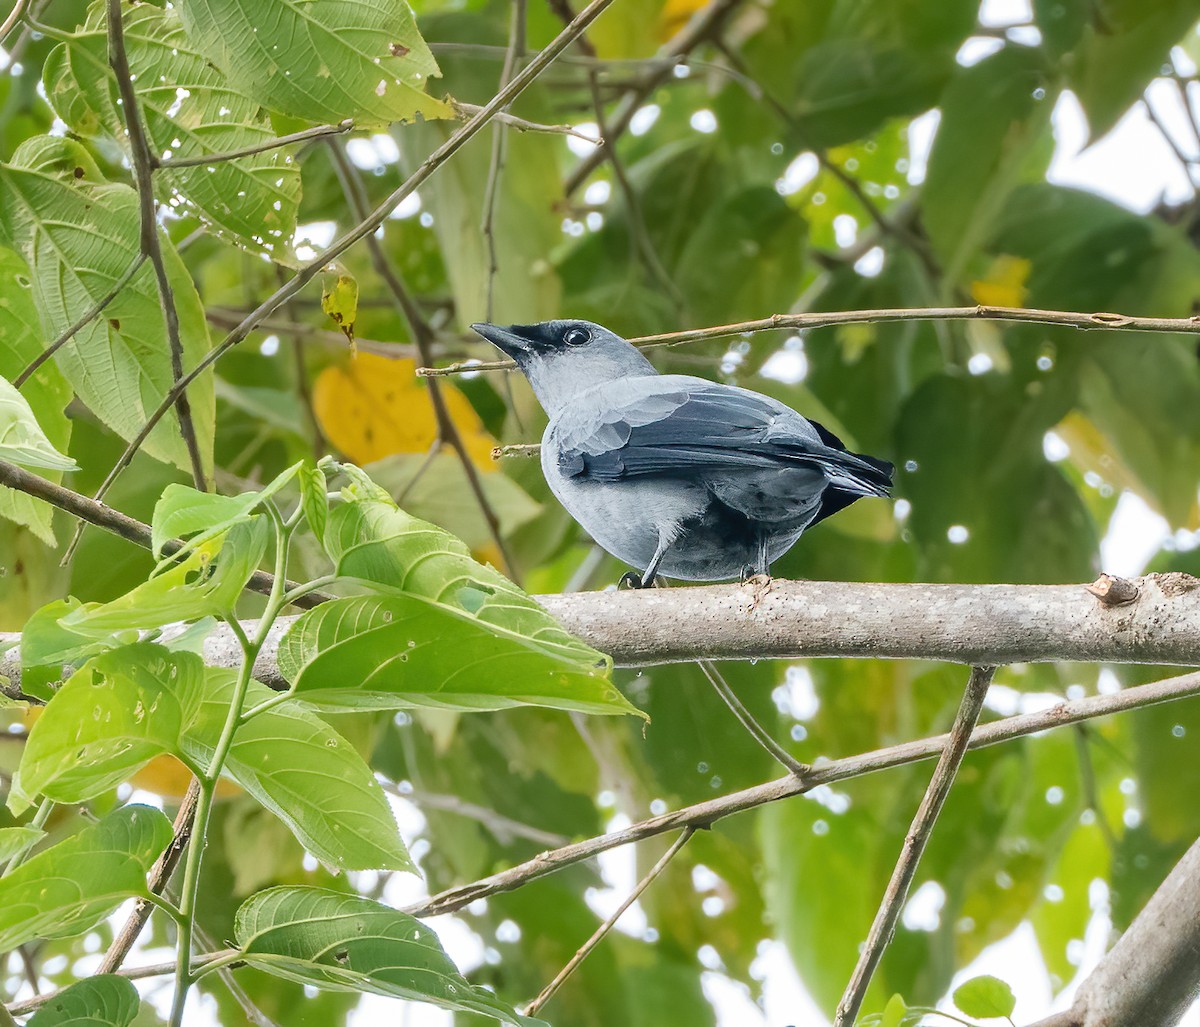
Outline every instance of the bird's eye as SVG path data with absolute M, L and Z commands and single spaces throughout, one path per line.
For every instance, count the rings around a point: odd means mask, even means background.
M 586 329 L 577 327 L 569 329 L 564 335 L 563 339 L 566 344 L 572 346 L 577 346 L 582 345 L 589 341 L 590 335 Z

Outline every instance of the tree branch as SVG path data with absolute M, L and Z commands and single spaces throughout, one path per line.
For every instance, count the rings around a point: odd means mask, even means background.
M 1174 1027 L 1200 993 L 1200 847 L 1197 840 L 1177 864 L 1127 930 L 1079 988 L 1072 1009 L 1037 1022 L 1036 1027 Z
M 452 888 L 404 909 L 419 918 L 453 912 L 481 898 L 512 890 L 561 868 L 592 858 L 605 851 L 685 827 L 708 828 L 725 817 L 810 791 L 819 785 L 830 784 L 939 756 L 951 738 L 945 734 L 825 762 L 810 769 L 803 779 L 792 775 L 651 818 L 614 832 L 539 854 L 530 860 L 470 884 Z M 1066 702 L 1038 713 L 1013 716 L 973 729 L 968 747 L 972 750 L 1085 720 L 1200 694 L 1200 671 L 1115 693 Z
M 321 125 L 258 143 L 241 149 L 224 152 L 176 158 L 155 157 L 155 166 L 164 169 L 176 169 L 210 165 L 233 160 L 286 146 L 291 144 L 338 135 L 351 131 L 355 127 L 352 119 L 346 119 L 336 124 Z
M 128 445 L 97 492 L 96 498 L 101 499 L 118 475 L 128 464 L 158 422 L 174 404 L 179 394 L 230 349 L 245 339 L 261 319 L 270 315 L 307 285 L 321 270 L 360 240 L 369 236 L 383 223 L 398 204 L 418 188 L 466 143 L 483 129 L 495 115 L 527 88 L 614 0 L 593 0 L 579 16 L 542 51 L 474 116 L 451 135 L 395 190 L 363 221 L 336 240 L 316 258 L 298 269 L 290 279 L 244 318 L 230 333 L 175 384 Z
M 156 157 L 151 152 L 126 52 L 120 0 L 106 0 L 107 9 L 109 61 L 117 81 L 130 143 L 131 159 L 140 212 L 140 248 L 153 265 L 168 338 L 174 387 L 178 391 L 174 400 L 182 436 L 188 451 L 195 487 L 203 492 L 206 488 L 206 475 L 195 432 L 185 386 L 180 385 L 184 376 L 183 351 L 178 314 L 158 235 L 157 209 L 152 180 Z
M 898 308 L 772 315 L 766 318 L 718 326 L 640 337 L 628 340 L 641 348 L 682 345 L 714 339 L 773 330 L 804 331 L 845 324 L 926 321 L 975 320 L 1044 324 L 1093 331 L 1117 330 L 1195 335 L 1200 333 L 1200 316 L 1177 318 L 1133 316 L 1106 312 L 1090 313 L 977 305 L 965 307 Z M 418 368 L 418 374 L 429 377 L 458 373 L 494 370 L 513 370 L 517 366 L 512 361 L 499 360 L 484 362 L 461 363 L 439 368 L 430 367 Z
M 741 724 L 762 748 L 794 775 L 801 776 L 806 774 L 810 768 L 793 757 L 758 723 L 711 661 L 700 660 L 696 662 L 705 677 Z
M 995 667 L 973 667 L 951 731 L 923 798 L 904 841 L 902 849 L 852 975 L 836 1011 L 834 1027 L 850 1027 L 855 1021 L 872 978 L 892 937 L 924 850 L 959 769 L 995 671 Z
M 694 834 L 695 828 L 689 827 L 685 828 L 679 836 L 618 907 L 596 930 L 555 977 L 524 1010 L 524 1015 L 532 1016 L 546 1003 L 590 953 L 606 936 L 620 918 L 667 866 Z

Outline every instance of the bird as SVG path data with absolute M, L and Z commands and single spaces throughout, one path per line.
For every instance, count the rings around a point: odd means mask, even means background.
M 770 577 L 770 565 L 788 551 L 806 530 L 864 496 L 889 497 L 894 468 L 886 461 L 848 451 L 836 435 L 777 400 L 751 390 L 691 376 L 659 373 L 638 348 L 608 329 L 589 321 L 559 319 L 533 324 L 471 324 L 473 330 L 516 362 L 548 416 L 540 451 L 542 469 L 552 493 L 601 548 L 633 568 L 619 583 L 636 588 L 653 586 L 659 577 L 696 582 Z

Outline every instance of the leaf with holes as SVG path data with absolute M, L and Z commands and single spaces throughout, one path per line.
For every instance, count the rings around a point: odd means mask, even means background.
M 16 253 L 0 246 L 0 280 L 8 283 L 0 302 L 0 375 L 12 381 L 43 351 L 42 332 L 32 294 L 32 284 L 27 266 Z M 71 435 L 71 422 L 64 412 L 74 393 L 53 362 L 46 362 L 21 387 L 21 395 L 28 404 L 47 441 L 59 453 L 66 452 Z M 56 542 L 52 527 L 52 508 L 42 501 L 12 489 L 1 489 L 0 494 L 0 515 L 32 529 L 38 538 L 50 546 Z M 57 483 L 61 480 L 61 471 L 44 468 L 39 473 Z
M 22 253 L 31 268 L 34 298 L 46 335 L 54 339 L 111 293 L 140 252 L 138 200 L 130 187 L 105 182 L 85 149 L 72 140 L 43 136 L 22 143 L 9 164 L 0 164 L 0 226 L 9 233 L 7 241 Z M 107 304 L 102 315 L 83 327 L 56 355 L 57 364 L 84 404 L 127 441 L 140 431 L 173 382 L 164 320 L 152 267 L 146 262 Z M 179 318 L 185 371 L 194 367 L 210 348 L 205 318 L 195 286 L 168 237 L 160 240 Z M 210 466 L 215 422 L 215 403 L 211 372 L 205 372 L 188 389 L 192 418 L 205 466 Z M 152 431 L 143 446 L 150 455 L 188 470 L 191 465 L 176 418 L 167 416 Z
M 194 158 L 240 151 L 274 140 L 276 134 L 258 102 L 234 87 L 185 34 L 177 11 L 148 4 L 126 5 L 122 18 L 126 48 L 152 153 L 169 159 Z M 158 197 L 181 213 L 192 211 L 212 230 L 248 250 L 289 263 L 301 188 L 299 168 L 286 150 L 277 148 L 255 154 L 186 168 L 161 167 L 154 176 Z M 96 135 L 99 129 L 125 143 L 124 114 L 107 56 L 107 21 L 103 2 L 93 3 L 84 24 L 46 59 L 43 78 L 48 99 L 65 122 L 84 137 Z
M 393 122 L 454 117 L 450 105 L 423 92 L 428 79 L 441 73 L 417 27 L 412 10 L 404 0 L 277 0 L 267 8 L 253 0 L 190 0 L 180 5 L 181 20 L 194 45 L 219 66 L 241 90 L 281 113 L 313 121 L 337 121 L 352 117 L 360 126 L 385 125 Z
M 394 815 L 374 774 L 352 745 L 314 713 L 292 702 L 259 712 L 238 727 L 225 766 L 225 773 L 286 823 L 304 847 L 326 865 L 346 870 L 416 870 L 398 831 Z M 235 672 L 210 668 L 206 672 L 204 698 L 182 743 L 192 761 L 207 766 L 229 708 L 236 677 Z M 278 694 L 252 681 L 245 700 L 247 710 Z
M 88 825 L 73 836 L 37 854 L 0 879 L 0 947 L 7 951 L 36 938 L 62 938 L 80 934 L 100 921 L 127 898 L 146 896 L 146 874 L 172 837 L 171 824 L 159 810 L 133 804 L 114 811 L 98 823 Z
M 47 1001 L 27 1023 L 27 1027 L 128 1027 L 138 1014 L 140 1001 L 136 989 L 128 979 L 114 974 L 102 974 L 83 979 Z
M 154 644 L 136 643 L 93 658 L 70 677 L 53 696 L 31 728 L 14 780 L 7 805 L 18 815 L 40 794 L 62 803 L 85 802 L 124 781 L 134 772 L 160 753 L 180 754 L 182 730 L 192 722 L 201 702 L 204 683 L 204 665 L 200 657 L 191 653 L 174 653 Z
M 360 992 L 429 1003 L 454 1011 L 483 1014 L 522 1027 L 535 1027 L 543 1022 L 521 1016 L 486 989 L 472 985 L 462 976 L 442 948 L 435 933 L 417 919 L 366 898 L 310 887 L 276 887 L 255 894 L 239 908 L 235 923 L 235 937 L 247 964 L 268 973 L 307 985 L 336 990 Z

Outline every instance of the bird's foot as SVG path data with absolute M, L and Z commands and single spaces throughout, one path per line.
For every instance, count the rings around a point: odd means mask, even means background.
M 654 587 L 655 583 L 654 576 L 645 581 L 642 576 L 632 571 L 627 571 L 619 580 L 617 585 L 618 589 L 641 589 Z
M 748 565 L 742 569 L 740 580 L 741 584 L 751 584 L 763 586 L 769 586 L 773 580 L 769 572 L 756 570 L 753 566 Z

